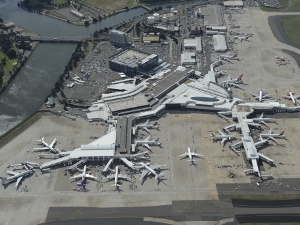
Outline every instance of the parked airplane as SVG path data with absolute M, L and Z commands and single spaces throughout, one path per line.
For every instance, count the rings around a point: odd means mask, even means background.
M 151 174 L 155 176 L 155 180 L 156 180 L 163 176 L 165 174 L 163 173 L 157 173 L 155 170 L 159 169 L 164 166 L 167 166 L 165 165 L 151 165 L 149 166 L 144 163 L 141 162 L 140 164 L 145 168 L 143 169 L 140 177 L 140 181 L 144 181 L 143 180 L 146 175 L 150 175 Z
M 267 138 L 272 140 L 278 144 L 278 143 L 275 138 L 285 138 L 284 133 L 284 131 L 279 134 L 275 134 L 273 133 L 273 129 L 271 128 L 267 134 L 260 134 L 260 135 L 261 140 L 263 138 Z
M 76 179 L 81 178 L 81 182 L 76 184 L 78 185 L 76 186 L 81 186 L 85 187 L 86 185 L 85 181 L 87 177 L 88 178 L 93 179 L 97 179 L 97 177 L 95 177 L 92 175 L 87 174 L 86 171 L 86 164 L 83 169 L 84 170 L 80 170 L 78 167 L 77 169 L 82 172 L 82 174 L 76 175 L 68 179 Z
M 257 118 L 252 118 L 253 122 L 257 122 L 261 124 L 265 124 L 263 125 L 268 126 L 266 123 L 267 122 L 276 122 L 273 116 L 273 118 L 268 118 L 264 117 L 264 113 L 263 113 Z
M 267 98 L 271 98 L 273 96 L 268 95 L 264 92 L 263 91 L 261 88 L 258 95 L 257 95 L 253 93 L 250 94 L 254 97 L 255 97 L 255 99 L 261 102 L 265 99 Z
M 245 11 L 243 8 L 239 7 L 233 7 L 235 8 L 230 8 L 230 10 L 239 12 L 244 11 Z
M 114 172 L 116 173 L 114 175 L 110 175 L 102 179 L 105 180 L 109 180 L 114 179 L 114 184 L 110 186 L 115 186 L 117 187 L 122 186 L 118 184 L 118 179 L 122 179 L 131 180 L 131 178 L 130 178 L 125 175 L 123 175 L 119 173 L 119 169 L 117 165 Z
M 152 145 L 160 145 L 162 144 L 158 141 L 161 139 L 157 138 L 156 140 L 151 140 L 151 135 L 149 135 L 145 140 L 141 141 L 135 141 L 135 145 L 141 145 L 149 149 L 150 151 L 151 149 L 150 147 L 149 144 Z
M 44 141 L 44 137 L 43 137 L 39 140 L 36 141 L 43 143 L 42 144 L 46 147 L 34 148 L 32 149 L 39 150 L 50 150 L 52 152 L 58 154 L 56 153 L 60 153 L 60 150 L 59 150 L 55 148 L 54 147 L 56 143 L 56 137 L 50 145 L 46 142 Z
M 242 83 L 242 80 L 243 74 L 241 75 L 236 79 L 232 79 L 232 78 L 229 74 L 227 80 L 223 81 L 222 83 L 224 87 L 227 87 L 232 86 L 240 88 L 239 85 L 236 84 Z
M 287 96 L 284 96 L 285 99 L 293 100 L 292 101 L 295 105 L 300 104 L 298 100 L 296 100 L 300 98 L 300 95 L 295 95 L 297 96 L 293 95 L 293 94 L 291 90 L 289 90 L 289 92 Z
M 288 61 L 283 57 L 279 56 L 275 56 L 276 59 L 280 61 Z
M 237 52 L 236 54 L 232 55 L 222 55 L 218 56 L 219 60 L 221 59 L 222 60 L 239 60 L 238 56 L 237 58 L 238 54 Z
M 28 176 L 34 173 L 33 166 L 30 165 L 30 163 L 21 163 L 23 164 L 10 165 L 13 166 L 17 166 L 22 165 L 26 170 L 27 171 L 19 172 L 11 171 L 7 171 L 8 175 L 9 174 L 13 176 L 7 178 L 1 177 L 0 176 L 0 181 L 1 179 L 3 185 L 10 182 L 14 180 L 17 180 L 15 187 L 16 186 L 17 188 L 22 179 L 26 176 Z
M 147 132 L 150 133 L 148 129 L 149 128 L 159 129 L 158 128 L 158 126 L 153 125 L 155 124 L 150 124 L 148 119 L 145 123 L 136 125 L 135 128 L 136 129 L 141 128 Z
M 224 147 L 226 141 L 234 139 L 236 139 L 236 137 L 234 135 L 230 134 L 226 134 L 222 132 L 219 130 L 217 131 L 221 134 L 219 135 L 215 135 L 212 133 L 210 133 L 211 139 L 216 140 L 221 140 L 221 145 L 222 143 Z
M 235 39 L 237 39 L 241 41 L 242 43 L 243 40 L 248 41 L 250 40 L 248 40 L 250 36 L 235 36 Z
M 190 147 L 188 147 L 188 152 L 186 152 L 183 154 L 178 156 L 178 157 L 182 157 L 186 158 L 189 157 L 189 160 L 187 160 L 192 162 L 195 161 L 194 158 L 195 157 L 203 158 L 203 155 L 199 154 L 194 153 L 196 152 L 191 152 Z

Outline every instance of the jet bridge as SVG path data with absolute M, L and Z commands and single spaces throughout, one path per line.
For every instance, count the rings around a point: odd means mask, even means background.
M 43 163 L 40 168 L 40 169 L 44 169 L 57 165 L 61 164 L 66 163 L 69 165 L 72 164 L 72 159 L 70 155 L 60 158 L 58 158 L 58 159 Z

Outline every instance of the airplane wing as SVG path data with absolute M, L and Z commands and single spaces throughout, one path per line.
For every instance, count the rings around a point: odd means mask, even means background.
M 23 177 L 24 176 L 22 176 L 18 178 L 15 186 L 18 187 L 19 184 Z
M 118 174 L 118 178 L 129 180 L 130 180 L 132 179 L 126 176 L 127 175 Z
M 115 178 L 115 175 L 110 175 L 105 177 L 101 180 L 110 180 Z
M 155 164 L 157 165 L 150 165 L 149 167 L 154 170 L 156 169 L 160 169 L 158 168 L 166 166 L 167 165 L 161 165 Z
M 203 155 L 201 154 L 191 153 L 192 156 L 199 157 L 203 157 Z
M 273 129 L 271 127 L 268 133 L 268 134 L 272 134 L 273 133 Z
M 140 181 L 142 181 L 146 175 L 147 175 L 149 171 L 147 169 L 143 169 L 140 177 Z
M 300 95 L 296 95 L 296 97 L 294 94 L 294 99 L 296 99 L 300 98 Z
M 268 137 L 268 139 L 270 139 L 274 141 L 274 142 L 278 144 L 278 143 L 276 139 L 272 137 Z
M 151 135 L 150 135 L 143 141 L 150 141 Z
M 221 142 L 221 143 L 224 147 L 225 144 L 225 140 L 226 142 L 227 138 L 223 138 Z
M 19 172 L 7 171 L 8 174 L 14 176 L 19 174 Z
M 268 127 L 269 126 L 265 123 L 267 122 L 261 121 L 259 123 L 263 124 Z
M 187 157 L 189 155 L 186 153 L 183 154 L 178 156 L 179 157 Z
M 98 178 L 92 175 L 86 174 L 86 178 L 96 179 Z
M 222 136 L 226 136 L 226 134 L 219 130 L 218 131 Z
M 71 179 L 75 179 L 82 178 L 82 175 L 80 173 L 79 175 L 75 175 L 75 176 L 68 178 Z
M 142 127 L 142 129 L 146 131 L 148 133 L 150 133 L 147 127 Z
M 38 148 L 32 148 L 35 150 L 49 150 L 49 148 L 47 147 L 42 147 Z
M 148 125 L 149 123 L 149 118 L 144 124 L 144 125 Z
M 56 142 L 56 137 L 50 145 L 50 147 L 54 148 L 52 147 L 54 146 Z
M 149 149 L 150 151 L 151 149 L 151 147 L 147 144 L 143 144 L 143 146 Z

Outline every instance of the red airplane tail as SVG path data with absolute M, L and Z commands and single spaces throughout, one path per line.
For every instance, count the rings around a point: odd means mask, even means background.
M 243 74 L 242 74 L 238 77 L 237 82 L 238 82 L 242 80 Z
M 283 135 L 285 131 L 282 131 L 280 134 L 280 136 L 284 136 Z
M 234 58 L 238 56 L 238 53 L 237 53 L 233 55 L 233 59 Z

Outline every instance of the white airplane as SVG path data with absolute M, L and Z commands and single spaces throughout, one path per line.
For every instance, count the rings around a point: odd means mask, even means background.
M 154 170 L 159 169 L 161 169 L 159 168 L 167 165 L 151 165 L 149 166 L 144 163 L 141 162 L 140 164 L 145 168 L 143 169 L 140 177 L 140 181 L 143 181 L 144 177 L 147 175 L 153 174 L 155 176 L 155 180 L 156 180 L 163 176 L 165 174 L 163 173 L 158 173 Z
M 256 123 L 265 124 L 263 125 L 268 126 L 266 123 L 267 122 L 276 122 L 274 118 L 268 118 L 264 117 L 264 113 L 263 113 L 257 118 L 252 118 L 253 122 L 258 122 Z
M 296 105 L 300 103 L 298 102 L 300 101 L 296 100 L 300 98 L 300 95 L 293 95 L 292 91 L 290 89 L 289 92 L 287 96 L 284 96 L 285 99 L 293 100 L 291 101 Z
M 157 138 L 156 140 L 151 140 L 151 135 L 149 135 L 145 140 L 141 141 L 135 141 L 136 146 L 137 145 L 141 145 L 149 149 L 150 151 L 151 149 L 150 147 L 149 144 L 152 145 L 160 145 L 162 144 L 158 141 L 161 139 Z
M 131 178 L 130 178 L 125 175 L 125 176 L 119 173 L 119 169 L 117 165 L 114 172 L 116 173 L 114 175 L 110 175 L 102 179 L 105 180 L 109 180 L 114 179 L 114 184 L 110 186 L 115 186 L 117 187 L 122 186 L 118 184 L 118 179 L 122 179 L 131 180 Z
M 19 172 L 11 171 L 7 171 L 8 175 L 9 174 L 13 176 L 7 178 L 1 177 L 0 176 L 0 181 L 1 179 L 3 185 L 10 182 L 14 180 L 17 180 L 16 185 L 14 186 L 18 187 L 19 184 L 24 177 L 27 176 L 32 175 L 30 174 L 34 173 L 33 166 L 32 166 L 28 163 L 21 163 L 23 164 L 10 165 L 13 166 L 17 166 L 22 165 L 26 170 L 27 171 Z
M 238 54 L 237 52 L 236 54 L 232 55 L 222 55 L 218 56 L 219 59 L 224 60 L 239 60 L 238 56 L 237 58 Z
M 255 97 L 255 99 L 261 102 L 265 99 L 267 98 L 271 98 L 273 96 L 268 95 L 264 92 L 263 91 L 261 88 L 258 95 L 257 95 L 253 93 L 249 93 L 254 97 Z
M 233 38 L 240 40 L 242 43 L 243 40 L 248 41 L 250 40 L 248 40 L 250 36 L 236 36 Z
M 50 145 L 48 143 L 44 141 L 44 137 L 43 137 L 39 140 L 36 141 L 43 143 L 42 144 L 46 147 L 34 148 L 32 149 L 39 150 L 50 150 L 52 152 L 58 154 L 56 153 L 60 153 L 60 150 L 59 150 L 55 148 L 54 147 L 55 143 L 56 145 L 56 137 Z
M 149 128 L 159 129 L 158 128 L 158 126 L 153 125 L 155 124 L 150 124 L 148 119 L 145 123 L 136 125 L 135 128 L 138 129 L 136 128 L 141 128 L 147 132 L 150 133 L 148 129 Z
M 236 137 L 234 135 L 230 134 L 226 134 L 222 132 L 219 130 L 217 131 L 221 134 L 219 135 L 215 135 L 212 133 L 210 133 L 211 139 L 216 140 L 221 140 L 221 145 L 222 143 L 224 147 L 226 141 L 234 139 L 236 139 Z
M 185 157 L 183 158 L 189 157 L 189 160 L 187 160 L 193 162 L 195 161 L 194 158 L 195 157 L 203 158 L 203 155 L 199 154 L 194 153 L 196 152 L 191 152 L 190 147 L 188 147 L 188 152 L 185 152 L 184 154 L 177 156 L 180 157 Z
M 245 11 L 243 8 L 239 7 L 233 7 L 235 8 L 230 8 L 230 10 L 240 12 L 241 11 Z
M 76 179 L 81 178 L 81 182 L 76 184 L 78 185 L 76 186 L 81 186 L 85 187 L 86 185 L 85 181 L 87 177 L 88 178 L 93 179 L 97 179 L 97 177 L 95 177 L 92 175 L 87 174 L 86 171 L 86 164 L 83 169 L 84 170 L 80 170 L 78 167 L 77 169 L 82 172 L 82 174 L 76 175 L 68 179 Z
M 271 128 L 267 134 L 260 134 L 260 138 L 262 139 L 263 138 L 267 138 L 272 140 L 278 144 L 278 142 L 274 139 L 277 138 L 285 138 L 284 133 L 284 131 L 279 134 L 275 134 L 273 133 L 273 129 Z
M 242 83 L 242 80 L 243 74 L 241 75 L 236 79 L 232 79 L 232 78 L 229 74 L 227 80 L 223 81 L 222 83 L 224 87 L 227 87 L 232 86 L 240 88 L 239 85 L 236 84 Z

